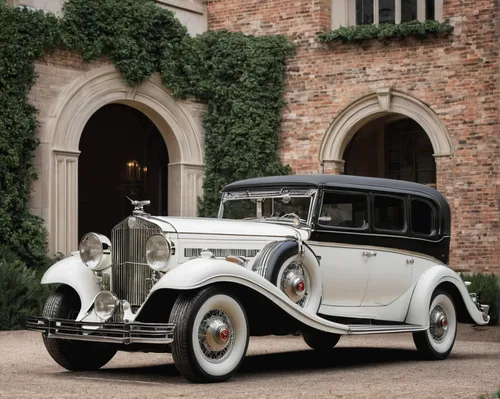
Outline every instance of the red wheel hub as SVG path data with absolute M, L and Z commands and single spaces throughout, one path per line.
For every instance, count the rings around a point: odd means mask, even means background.
M 305 288 L 305 286 L 304 281 L 300 280 L 296 285 L 296 291 L 299 293 L 303 292 Z
M 221 341 L 226 341 L 229 337 L 229 333 L 228 329 L 224 327 L 220 330 L 219 335 Z
M 447 327 L 448 325 L 447 319 L 445 318 L 443 318 L 441 322 L 442 327 Z

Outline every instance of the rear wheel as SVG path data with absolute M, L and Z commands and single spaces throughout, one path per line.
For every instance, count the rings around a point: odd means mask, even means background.
M 338 342 L 340 338 L 340 334 L 332 334 L 321 331 L 315 330 L 306 330 L 302 332 L 303 338 L 307 345 L 311 348 L 315 350 L 322 351 L 327 351 L 333 349 Z
M 442 290 L 436 290 L 432 297 L 429 310 L 429 328 L 425 331 L 413 333 L 414 343 L 425 359 L 434 360 L 441 360 L 447 358 L 451 351 L 455 341 L 457 329 L 457 322 L 456 311 L 451 296 L 446 292 Z
M 238 299 L 231 294 L 216 287 L 208 287 L 194 294 L 181 294 L 175 303 L 170 316 L 170 323 L 175 323 L 174 338 L 172 345 L 172 354 L 176 366 L 183 376 L 194 382 L 220 382 L 229 379 L 241 364 L 246 353 L 249 339 L 249 330 L 246 315 Z
M 74 371 L 91 370 L 95 370 L 100 368 L 110 361 L 118 350 L 112 345 L 101 343 L 52 338 L 47 338 L 44 333 L 42 337 L 46 348 L 51 357 L 60 365 L 68 370 Z M 78 295 L 75 291 L 68 287 L 62 287 L 50 295 L 45 304 L 42 314 L 42 317 L 75 320 L 81 307 Z

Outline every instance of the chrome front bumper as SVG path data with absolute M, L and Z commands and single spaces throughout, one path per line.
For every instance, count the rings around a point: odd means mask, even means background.
M 38 331 L 43 333 L 49 338 L 76 340 L 122 344 L 133 344 L 137 343 L 150 344 L 168 344 L 173 342 L 174 324 L 146 323 L 135 322 L 125 323 L 112 323 L 78 322 L 73 320 L 37 317 L 27 317 L 27 330 Z

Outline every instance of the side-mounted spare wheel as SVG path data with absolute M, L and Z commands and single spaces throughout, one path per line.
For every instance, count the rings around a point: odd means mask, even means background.
M 216 287 L 210 286 L 193 293 L 186 293 L 180 294 L 172 309 L 169 322 L 175 324 L 174 339 L 171 348 L 175 365 L 182 375 L 191 381 L 203 383 L 212 382 L 220 382 L 229 379 L 241 364 L 246 353 L 249 339 L 249 330 L 246 314 L 238 299 L 233 294 Z
M 63 339 L 51 338 L 42 335 L 45 346 L 51 357 L 60 365 L 68 370 L 74 371 L 93 370 L 99 369 L 111 360 L 117 351 L 116 347 L 111 344 Z M 60 286 L 55 292 L 50 295 L 45 304 L 42 314 L 42 317 L 75 320 L 80 310 L 80 300 L 78 295 L 72 288 L 65 286 Z
M 425 331 L 413 333 L 414 343 L 424 358 L 431 360 L 441 360 L 447 358 L 451 351 L 455 341 L 457 330 L 457 318 L 454 304 L 451 295 L 445 291 L 440 289 L 436 289 L 433 294 L 430 302 L 429 313 L 429 328 Z
M 304 243 L 304 253 L 300 256 L 298 243 L 294 240 L 286 240 L 284 241 L 275 241 L 268 244 L 259 252 L 251 269 L 256 272 L 278 287 L 288 296 L 290 300 L 311 313 L 316 314 L 320 304 L 322 293 L 322 287 L 319 263 L 313 251 Z

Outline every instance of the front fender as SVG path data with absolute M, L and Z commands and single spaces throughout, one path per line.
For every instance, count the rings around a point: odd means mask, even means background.
M 47 270 L 43 276 L 41 282 L 43 284 L 64 284 L 69 286 L 75 290 L 80 297 L 81 305 L 80 312 L 76 320 L 80 320 L 92 304 L 95 297 L 100 290 L 99 284 L 94 279 L 93 272 L 87 268 L 81 260 L 78 253 L 56 263 Z
M 161 289 L 180 290 L 191 290 L 217 283 L 234 283 L 250 288 L 270 300 L 291 316 L 308 326 L 323 331 L 339 334 L 347 334 L 350 328 L 346 325 L 330 322 L 306 311 L 294 303 L 277 287 L 258 274 L 246 268 L 224 260 L 197 258 L 184 263 L 170 271 L 157 282 L 150 292 L 150 296 L 156 291 Z
M 466 287 L 459 275 L 449 268 L 445 266 L 440 265 L 432 267 L 421 275 L 416 285 L 411 300 L 405 323 L 412 324 L 428 327 L 429 323 L 429 308 L 432 295 L 435 289 L 442 284 L 451 284 L 456 288 L 454 300 L 457 311 L 460 306 L 465 306 L 463 310 L 467 312 L 475 323 L 483 326 L 489 322 L 489 317 L 484 321 L 482 314 L 477 308 L 471 299 Z M 463 303 L 456 300 L 461 298 Z

